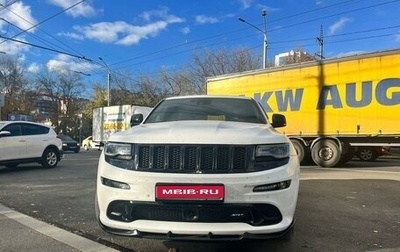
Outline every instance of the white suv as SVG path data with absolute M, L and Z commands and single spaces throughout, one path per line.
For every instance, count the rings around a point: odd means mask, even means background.
M 252 98 L 219 96 L 188 96 L 171 98 L 161 101 L 143 121 L 143 115 L 134 115 L 132 119 L 133 124 L 139 124 L 127 130 L 111 135 L 106 144 L 99 160 L 96 199 L 96 212 L 98 221 L 101 227 L 108 232 L 120 235 L 156 238 L 171 240 L 225 240 L 287 237 L 293 226 L 299 187 L 299 162 L 296 152 L 288 138 L 273 128 L 287 125 L 283 115 L 273 115 L 271 124 L 260 105 Z
M 0 121 L 0 164 L 10 168 L 16 166 L 21 163 L 30 163 L 37 162 L 46 168 L 52 168 L 56 166 L 63 156 L 62 145 L 62 141 L 57 136 L 53 129 L 45 125 L 31 122 L 21 121 Z

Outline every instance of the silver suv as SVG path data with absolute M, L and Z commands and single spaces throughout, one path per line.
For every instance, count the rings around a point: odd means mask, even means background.
M 0 121 L 0 164 L 10 168 L 15 167 L 21 163 L 30 163 L 37 162 L 46 168 L 52 168 L 56 166 L 63 156 L 62 145 L 62 141 L 58 138 L 54 130 L 48 126 L 36 123 L 23 121 Z

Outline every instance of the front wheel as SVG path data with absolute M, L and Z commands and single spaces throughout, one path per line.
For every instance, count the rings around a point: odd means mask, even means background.
M 338 144 L 334 140 L 330 139 L 321 139 L 313 145 L 312 150 L 311 148 L 311 153 L 313 161 L 318 165 L 322 167 L 332 167 L 339 163 L 339 162 L 341 158 L 341 151 Z
M 52 168 L 56 167 L 56 166 L 58 162 L 58 152 L 57 152 L 52 148 L 45 150 L 42 156 L 42 166 L 45 168 Z

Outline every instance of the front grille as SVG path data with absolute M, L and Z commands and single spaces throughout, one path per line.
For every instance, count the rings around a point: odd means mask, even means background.
M 216 146 L 178 145 L 137 145 L 135 151 L 135 156 L 138 157 L 137 166 L 136 170 L 143 171 L 150 171 L 159 172 L 163 171 L 167 172 L 200 173 L 214 173 L 237 172 L 245 172 L 247 169 L 252 156 L 254 147 L 246 146 L 232 146 L 220 145 Z
M 289 162 L 289 157 L 279 159 L 270 156 L 260 157 L 255 157 L 255 150 L 256 146 L 252 145 L 160 145 L 148 145 L 138 144 L 133 146 L 134 152 L 131 158 L 120 159 L 117 157 L 105 155 L 106 162 L 123 169 L 147 172 L 178 173 L 187 173 L 185 174 L 196 173 L 201 174 L 206 173 L 211 174 L 240 173 L 244 173 L 262 171 L 271 169 L 285 165 Z
M 118 221 L 127 222 L 131 222 L 137 220 L 148 220 L 163 221 L 184 222 L 207 223 L 246 223 L 253 226 L 260 226 L 277 224 L 282 221 L 282 216 L 280 212 L 275 206 L 267 204 L 180 204 L 146 203 L 127 201 L 115 201 L 109 204 L 107 211 L 108 218 Z

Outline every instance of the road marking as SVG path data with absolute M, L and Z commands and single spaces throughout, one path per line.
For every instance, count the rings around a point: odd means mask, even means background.
M 38 232 L 54 239 L 83 252 L 117 252 L 118 250 L 113 249 L 101 244 L 69 232 L 28 216 L 21 213 L 15 211 L 0 204 L 0 213 L 8 218 L 20 223 L 25 226 Z
M 324 179 L 341 180 L 364 179 L 374 179 L 391 180 L 400 181 L 400 172 L 384 171 L 377 171 L 354 169 L 332 168 L 301 168 L 300 176 L 301 180 L 317 180 Z

